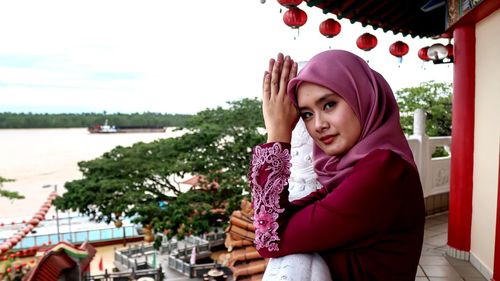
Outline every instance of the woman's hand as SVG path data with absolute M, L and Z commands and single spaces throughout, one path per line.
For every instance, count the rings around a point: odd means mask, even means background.
M 283 54 L 279 53 L 276 60 L 272 59 L 269 62 L 269 69 L 265 72 L 263 82 L 263 114 L 265 125 L 268 135 L 268 142 L 291 142 L 292 131 L 297 123 L 299 118 L 297 110 L 287 95 L 287 86 L 289 81 L 297 75 L 298 65 L 288 56 L 284 57 Z

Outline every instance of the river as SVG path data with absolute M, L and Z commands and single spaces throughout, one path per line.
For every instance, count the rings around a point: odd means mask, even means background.
M 17 220 L 23 217 L 30 218 L 37 212 L 57 184 L 58 194 L 64 193 L 64 182 L 81 178 L 81 174 L 78 168 L 78 162 L 93 159 L 97 157 L 119 145 L 124 146 L 130 146 L 137 142 L 149 142 L 159 139 L 179 136 L 182 132 L 173 132 L 173 128 L 168 128 L 165 133 L 136 133 L 102 134 L 89 134 L 86 128 L 72 128 L 68 129 L 0 129 L 0 176 L 16 181 L 3 183 L 3 189 L 20 192 L 26 199 L 16 200 L 9 200 L 0 196 L 0 221 L 6 221 Z

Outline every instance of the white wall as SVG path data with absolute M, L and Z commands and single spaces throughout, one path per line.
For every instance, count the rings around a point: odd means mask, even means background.
M 500 24 L 500 9 L 476 25 L 476 75 L 475 98 L 475 116 L 473 186 L 473 200 L 471 244 L 471 261 L 475 260 L 481 264 L 483 274 L 487 272 L 492 273 L 494 264 L 494 252 L 497 206 L 500 124 L 500 39 L 498 35 Z

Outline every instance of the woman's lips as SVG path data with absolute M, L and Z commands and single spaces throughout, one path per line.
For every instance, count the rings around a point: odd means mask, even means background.
M 324 136 L 319 139 L 321 142 L 327 145 L 332 143 L 335 139 L 335 136 L 333 135 L 326 135 L 328 136 Z

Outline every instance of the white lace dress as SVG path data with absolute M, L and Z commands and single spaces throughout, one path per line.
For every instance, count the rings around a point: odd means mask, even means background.
M 316 180 L 316 175 L 313 169 L 312 162 L 312 146 L 313 142 L 306 130 L 302 120 L 300 120 L 293 132 L 291 146 L 291 160 L 292 166 L 290 170 L 291 174 L 289 181 L 289 200 L 292 201 L 303 197 L 316 190 L 322 186 Z M 267 266 L 262 281 L 282 280 L 293 281 L 331 281 L 330 272 L 328 267 L 324 260 L 315 252 L 310 254 L 293 254 L 278 258 L 271 258 Z

